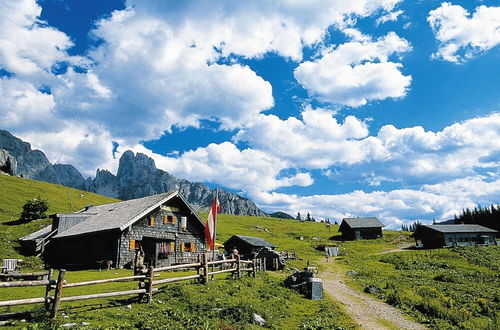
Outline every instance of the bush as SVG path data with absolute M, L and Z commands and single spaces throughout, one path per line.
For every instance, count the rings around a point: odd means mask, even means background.
M 37 219 L 46 218 L 45 212 L 48 210 L 48 202 L 39 198 L 35 198 L 32 200 L 28 200 L 23 206 L 23 210 L 18 221 L 23 222 L 29 222 Z

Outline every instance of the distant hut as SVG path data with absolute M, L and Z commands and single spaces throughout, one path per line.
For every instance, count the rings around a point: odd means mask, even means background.
M 236 248 L 242 258 L 250 259 L 254 257 L 259 253 L 262 248 L 268 248 L 274 250 L 277 246 L 261 238 L 257 237 L 238 235 L 232 235 L 224 244 L 225 249 L 228 254 L 231 254 L 233 249 Z
M 364 218 L 344 218 L 341 223 L 339 230 L 342 234 L 342 240 L 374 239 L 382 237 L 382 227 L 384 227 L 384 224 L 380 222 L 377 218 L 373 217 L 366 217 Z
M 485 245 L 496 245 L 497 243 L 495 237 L 497 231 L 489 228 L 474 224 L 454 224 L 444 225 L 420 225 L 411 236 L 415 239 L 417 245 L 422 244 L 424 248 L 436 248 L 456 246 Z
M 37 244 L 36 240 L 44 239 L 44 250 L 42 256 L 46 263 L 53 267 L 71 267 L 92 268 L 107 263 L 112 263 L 114 267 L 132 266 L 137 254 L 142 252 L 145 264 L 157 266 L 194 262 L 198 259 L 198 254 L 205 252 L 204 224 L 182 195 L 177 192 L 170 192 L 126 201 L 96 206 L 89 206 L 84 209 L 74 213 L 51 215 L 53 222 L 44 232 L 39 231 L 25 237 L 21 240 L 21 244 Z M 46 231 L 52 236 L 47 241 Z

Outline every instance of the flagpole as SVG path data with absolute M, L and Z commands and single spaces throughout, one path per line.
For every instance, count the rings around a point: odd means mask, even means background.
M 215 261 L 215 257 L 216 241 L 217 222 L 217 212 L 218 214 L 217 205 L 219 204 L 218 197 L 218 188 L 216 188 L 216 208 L 214 218 L 215 219 L 214 224 L 214 232 L 213 239 L 214 245 L 213 250 L 212 261 Z

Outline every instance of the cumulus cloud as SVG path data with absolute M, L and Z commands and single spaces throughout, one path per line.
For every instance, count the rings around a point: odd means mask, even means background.
M 472 119 L 446 127 L 439 132 L 425 131 L 423 127 L 418 126 L 399 129 L 391 125 L 383 126 L 376 136 L 370 136 L 360 142 L 366 151 L 364 158 L 357 163 L 346 166 L 338 162 L 334 170 L 325 171 L 325 174 L 336 180 L 349 181 L 365 181 L 376 186 L 385 181 L 396 182 L 413 185 L 428 183 L 436 183 L 441 181 L 474 175 L 478 170 L 493 170 L 500 165 L 500 159 L 497 154 L 500 149 L 500 114 L 495 113 L 491 115 Z
M 303 62 L 294 70 L 295 77 L 308 91 L 311 95 L 316 97 L 321 101 L 356 107 L 364 105 L 371 100 L 381 100 L 387 98 L 396 98 L 405 96 L 411 81 L 411 76 L 406 76 L 401 72 L 402 64 L 389 61 L 391 56 L 409 51 L 411 47 L 407 41 L 391 32 L 375 41 L 354 41 L 339 45 L 338 47 L 324 50 L 321 57 L 317 60 Z
M 323 109 L 313 109 L 308 105 L 301 114 L 302 120 L 293 117 L 283 120 L 273 115 L 261 115 L 246 127 L 238 132 L 234 139 L 238 141 L 248 141 L 252 147 L 287 160 L 297 166 L 310 169 L 324 169 L 336 163 L 345 163 L 350 164 L 359 162 L 365 158 L 368 151 L 360 140 L 368 136 L 368 129 L 366 124 L 353 116 L 347 116 L 342 124 L 334 116 L 334 112 Z
M 82 64 L 86 62 L 83 58 L 68 56 L 66 50 L 74 45 L 68 36 L 61 32 L 51 27 L 45 25 L 39 18 L 42 9 L 35 1 L 31 0 L 10 1 L 5 0 L 0 2 L 2 10 L 0 13 L 0 67 L 10 72 L 22 77 L 29 77 L 35 80 L 47 75 L 46 71 L 50 71 L 51 67 L 57 62 L 66 61 L 76 64 Z
M 440 7 L 429 12 L 428 21 L 435 34 L 436 39 L 439 41 L 439 49 L 431 56 L 434 58 L 440 58 L 444 60 L 456 63 L 460 63 L 494 47 L 500 43 L 500 7 L 488 7 L 483 5 L 476 8 L 475 12 L 471 15 L 468 11 L 459 5 L 454 5 L 448 2 L 444 2 Z
M 158 138 L 172 127 L 199 127 L 203 120 L 216 121 L 221 129 L 232 130 L 243 126 L 274 105 L 271 85 L 248 67 L 237 63 L 235 57 L 258 58 L 272 52 L 295 61 L 301 61 L 303 47 L 321 42 L 328 28 L 332 26 L 343 29 L 349 26 L 352 19 L 392 10 L 401 0 L 376 0 L 337 1 L 327 4 L 321 1 L 296 2 L 288 1 L 277 3 L 265 1 L 235 3 L 231 1 L 127 1 L 127 9 L 113 12 L 110 16 L 98 21 L 91 33 L 102 42 L 83 57 L 69 56 L 67 51 L 74 45 L 68 36 L 40 20 L 41 6 L 35 0 L 3 1 L 0 23 L 0 67 L 13 74 L 15 78 L 2 78 L 3 114 L 8 114 L 6 128 L 18 134 L 34 136 L 36 131 L 59 135 L 63 126 L 68 125 L 89 136 L 93 134 L 91 127 L 99 127 L 99 134 L 132 146 L 139 141 Z M 46 147 L 52 146 L 49 135 L 40 133 L 40 139 L 47 139 Z M 21 115 L 31 115 L 32 121 L 19 119 Z M 50 122 L 59 128 L 51 129 L 43 122 Z M 34 114 L 34 104 L 38 104 L 39 112 Z M 79 65 L 83 70 L 73 69 Z

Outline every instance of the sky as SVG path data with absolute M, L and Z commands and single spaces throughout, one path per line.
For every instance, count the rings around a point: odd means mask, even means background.
M 120 155 L 128 149 L 153 157 L 157 167 L 178 177 L 228 189 L 251 199 L 266 212 L 309 213 L 316 218 L 340 221 L 343 217 L 376 216 L 392 229 L 416 220 L 426 223 L 453 218 L 462 208 L 500 203 L 500 9 L 495 1 L 376 0 L 190 1 L 0 0 L 0 126 L 45 152 L 51 163 L 70 163 L 86 176 L 94 177 L 97 168 L 116 172 Z

